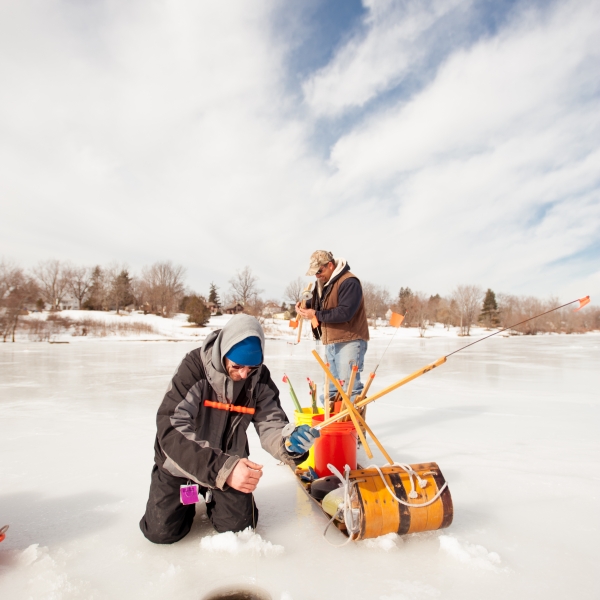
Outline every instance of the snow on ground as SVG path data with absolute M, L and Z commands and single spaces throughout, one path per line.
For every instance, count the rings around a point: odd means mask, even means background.
M 300 490 L 291 471 L 263 452 L 253 431 L 250 437 L 251 459 L 266 465 L 255 498 L 261 514 L 256 533 L 215 534 L 200 503 L 191 534 L 172 546 L 152 545 L 137 528 L 146 503 L 152 463 L 156 411 L 171 376 L 184 354 L 201 342 L 153 343 L 112 341 L 78 344 L 0 343 L 0 525 L 10 523 L 7 539 L 0 544 L 0 597 L 13 599 L 154 598 L 202 599 L 213 589 L 252 586 L 266 591 L 275 600 L 305 600 L 331 598 L 390 600 L 446 599 L 467 600 L 600 598 L 600 580 L 597 569 L 600 516 L 600 443 L 597 431 L 600 420 L 600 333 L 577 336 L 495 337 L 449 358 L 446 364 L 370 405 L 367 420 L 389 453 L 401 462 L 436 461 L 449 482 L 456 514 L 450 529 L 401 537 L 393 535 L 334 548 L 345 539 L 335 529 L 322 536 L 327 521 Z M 379 389 L 474 339 L 446 337 L 415 338 L 400 331 L 381 363 L 372 389 Z M 303 401 L 308 406 L 308 389 L 301 390 L 305 376 L 322 381 L 309 340 L 295 346 L 286 339 L 268 339 L 265 360 L 281 390 L 283 407 L 291 416 L 292 405 L 280 376 L 286 371 Z M 374 369 L 391 337 L 378 328 L 367 352 L 366 371 Z
M 138 323 L 152 327 L 153 332 L 110 332 L 107 336 L 100 339 L 113 341 L 118 340 L 158 341 L 167 339 L 173 341 L 187 341 L 202 340 L 211 332 L 224 326 L 232 315 L 212 316 L 206 327 L 196 327 L 188 322 L 188 315 L 181 313 L 168 318 L 136 311 L 128 313 L 123 311 L 119 314 L 114 311 L 94 311 L 64 310 L 54 314 L 76 322 L 87 320 L 110 324 Z M 288 321 L 267 318 L 262 321 L 267 339 L 284 339 L 291 343 L 297 342 L 297 331 L 291 328 Z M 409 328 L 403 327 L 397 330 L 388 326 L 386 321 L 379 320 L 377 327 L 370 327 L 371 339 L 385 338 L 389 341 L 391 337 L 398 338 L 421 338 L 418 328 Z M 458 328 L 454 327 L 447 329 L 440 323 L 435 323 L 426 329 L 425 338 L 458 337 Z M 74 335 L 72 331 L 52 336 L 52 342 L 82 342 L 99 339 L 92 332 L 86 336 Z M 476 326 L 471 329 L 471 341 L 492 332 Z M 41 313 L 33 313 L 21 319 L 26 320 L 44 320 L 53 313 L 45 312 Z M 301 339 L 307 342 L 312 341 L 312 334 L 309 325 L 304 323 Z M 22 328 L 17 330 L 17 340 L 27 342 L 26 331 Z
M 260 535 L 255 532 L 250 528 L 237 533 L 227 532 L 203 537 L 200 542 L 200 547 L 203 551 L 212 552 L 218 552 L 235 555 L 243 553 L 247 553 L 268 556 L 275 556 L 284 553 L 284 547 L 272 543 L 262 539 Z

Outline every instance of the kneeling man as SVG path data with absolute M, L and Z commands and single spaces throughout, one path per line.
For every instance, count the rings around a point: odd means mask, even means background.
M 191 491 L 193 497 L 196 491 L 205 496 L 208 516 L 218 532 L 237 531 L 256 526 L 258 514 L 252 494 L 262 475 L 262 466 L 248 460 L 249 452 L 246 430 L 252 422 L 258 434 L 262 447 L 277 459 L 291 466 L 302 463 L 319 432 L 305 425 L 295 428 L 291 426 L 280 404 L 278 390 L 264 364 L 264 333 L 258 321 L 249 315 L 240 314 L 233 317 L 222 330 L 214 332 L 207 337 L 202 347 L 192 351 L 184 358 L 172 380 L 157 414 L 157 434 L 155 444 L 155 463 L 152 470 L 150 492 L 145 514 L 139 523 L 143 534 L 153 543 L 173 543 L 184 537 L 190 530 L 195 514 L 195 503 L 183 504 L 186 494 Z

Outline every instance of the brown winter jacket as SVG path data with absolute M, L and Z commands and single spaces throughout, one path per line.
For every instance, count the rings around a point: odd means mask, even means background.
M 321 291 L 318 287 L 314 290 L 311 305 L 315 309 L 319 327 L 313 330 L 315 337 L 320 338 L 323 344 L 327 344 L 357 340 L 370 340 L 365 307 L 360 282 L 357 277 L 350 272 L 348 264 L 344 264 L 340 272 L 334 275 Z

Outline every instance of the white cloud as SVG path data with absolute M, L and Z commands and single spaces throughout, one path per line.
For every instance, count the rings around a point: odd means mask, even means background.
M 470 0 L 429 0 L 425 2 L 414 0 L 399 2 L 392 0 L 364 0 L 363 4 L 368 11 L 365 20 L 365 31 L 357 34 L 339 49 L 332 61 L 309 78 L 303 86 L 307 103 L 316 115 L 334 116 L 350 108 L 363 106 L 371 99 L 397 85 L 410 73 L 415 72 L 423 65 L 429 53 L 436 45 L 435 37 L 431 33 L 432 27 L 456 8 L 464 10 L 471 4 Z
M 0 124 L 5 134 L 0 144 L 0 157 L 3 163 L 4 215 L 14 225 L 7 232 L 15 257 L 40 258 L 40 245 L 55 255 L 73 255 L 72 246 L 84 247 L 79 260 L 104 260 L 115 257 L 134 263 L 168 257 L 184 263 L 209 263 L 217 273 L 258 261 L 265 249 L 285 242 L 286 234 L 279 228 L 269 228 L 269 238 L 258 247 L 248 244 L 249 220 L 276 212 L 291 219 L 295 210 L 286 201 L 290 188 L 300 196 L 311 179 L 311 159 L 305 159 L 305 131 L 287 112 L 282 73 L 283 52 L 270 38 L 270 4 L 127 3 L 111 2 L 95 22 L 83 24 L 72 15 L 73 7 L 55 1 L 34 12 L 26 2 L 3 7 L 0 70 L 7 93 L 0 102 Z
M 396 236 L 401 253 L 418 259 L 403 264 L 404 279 L 431 291 L 431 281 L 446 291 L 455 281 L 473 279 L 532 292 L 540 282 L 538 272 L 548 264 L 589 247 L 600 236 L 599 163 L 600 115 L 596 97 L 589 97 L 590 86 L 594 86 L 599 60 L 600 22 L 596 8 L 588 4 L 575 10 L 570 6 L 562 7 L 547 20 L 534 13 L 522 15 L 517 24 L 500 35 L 450 56 L 430 85 L 406 103 L 369 115 L 363 124 L 341 137 L 332 148 L 331 163 L 334 173 L 328 183 L 329 193 L 359 207 L 365 195 L 373 196 L 374 212 L 387 212 L 389 238 Z
M 445 294 L 457 283 L 479 283 L 499 291 L 560 294 L 599 280 L 583 267 L 569 271 L 560 265 L 577 251 L 584 256 L 600 234 L 598 81 L 600 17 L 595 2 L 562 2 L 552 9 L 521 11 L 494 36 L 487 35 L 471 46 L 445 50 L 445 57 L 427 85 L 399 102 L 372 103 L 441 49 L 431 32 L 454 10 L 453 20 L 471 22 L 471 2 L 408 3 L 372 1 L 364 27 L 306 82 L 307 103 L 285 86 L 295 74 L 286 72 L 288 48 L 273 29 L 273 15 L 281 3 L 115 2 L 87 4 L 30 1 L 0 6 L 0 140 L 2 223 L 0 254 L 31 264 L 45 257 L 69 258 L 81 264 L 127 261 L 134 270 L 157 259 L 170 259 L 187 266 L 192 287 L 204 292 L 212 279 L 225 288 L 234 270 L 250 264 L 269 296 L 280 296 L 287 282 L 304 273 L 310 252 L 323 247 L 347 258 L 358 276 L 388 286 L 394 294 L 400 285 Z M 329 157 L 324 157 L 312 144 L 331 115 L 338 124 Z M 344 123 L 336 118 L 353 106 L 358 122 Z

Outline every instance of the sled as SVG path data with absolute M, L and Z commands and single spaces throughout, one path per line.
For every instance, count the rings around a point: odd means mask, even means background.
M 349 472 L 348 479 L 350 486 L 349 498 L 357 526 L 352 534 L 352 539 L 356 541 L 378 537 L 392 532 L 400 535 L 442 529 L 451 525 L 453 517 L 453 506 L 450 492 L 444 477 L 436 462 L 409 465 L 361 468 Z M 300 485 L 312 502 L 319 507 L 328 519 L 332 519 L 331 509 L 327 512 L 323 506 L 323 499 L 311 489 L 325 479 L 336 479 L 332 477 L 309 480 L 309 470 L 296 468 L 295 474 Z M 348 536 L 349 532 L 343 514 L 338 513 L 332 522 L 341 532 Z
M 306 493 L 330 518 L 328 528 L 331 523 L 353 540 L 374 538 L 391 533 L 400 535 L 440 529 L 450 526 L 453 516 L 453 505 L 448 485 L 437 464 L 433 462 L 408 465 L 394 461 L 358 411 L 371 400 L 350 400 L 353 376 L 346 392 L 317 352 L 313 351 L 313 355 L 322 368 L 328 381 L 334 385 L 344 404 L 331 416 L 313 415 L 312 426 L 321 432 L 314 445 L 314 469 L 297 467 L 295 471 L 296 477 Z M 368 458 L 374 458 L 365 438 L 366 432 L 389 463 L 383 467 L 374 466 L 362 467 L 356 461 L 356 445 L 358 436 Z M 445 362 L 444 358 L 401 381 L 409 381 Z M 385 391 L 370 397 L 373 399 L 382 395 Z M 367 385 L 361 396 L 366 396 Z

